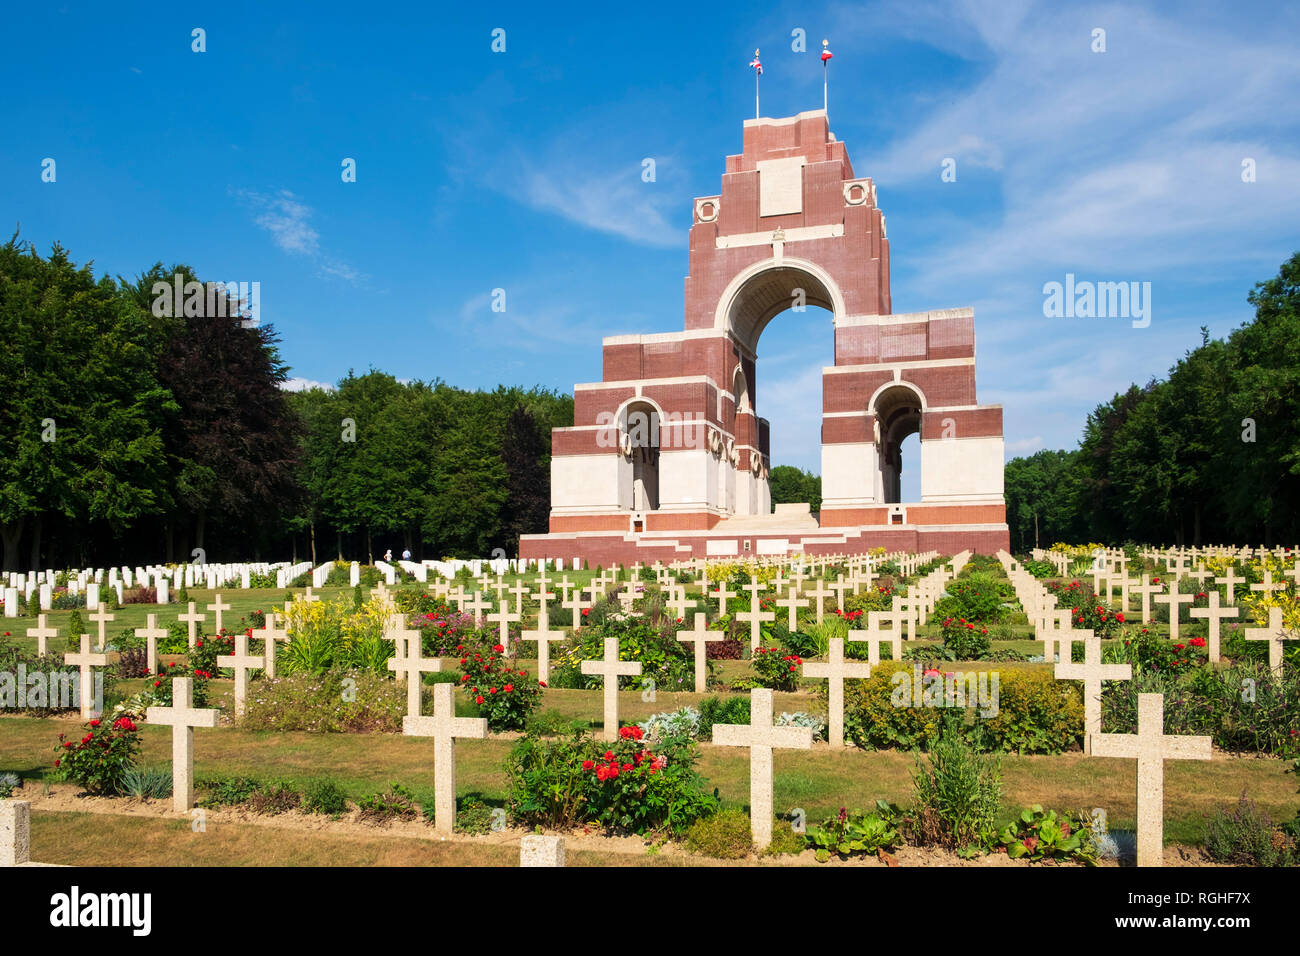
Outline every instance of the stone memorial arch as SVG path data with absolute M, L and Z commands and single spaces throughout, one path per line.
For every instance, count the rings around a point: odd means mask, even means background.
M 1009 545 L 1003 496 L 1002 407 L 976 402 L 973 310 L 963 308 L 904 314 L 891 313 L 888 238 L 872 179 L 855 176 L 846 149 L 829 130 L 824 110 L 745 121 L 742 153 L 727 158 L 719 194 L 694 200 L 682 331 L 604 338 L 602 381 L 575 385 L 575 425 L 553 430 L 550 533 L 521 537 L 521 556 L 581 558 L 594 565 L 698 556 L 856 551 L 877 547 L 990 552 Z M 808 306 L 823 308 L 832 316 L 835 364 L 823 370 L 822 511 L 770 504 L 770 429 L 763 410 L 757 346 L 767 324 L 786 310 Z M 920 434 L 920 502 L 900 502 L 901 444 L 911 434 Z

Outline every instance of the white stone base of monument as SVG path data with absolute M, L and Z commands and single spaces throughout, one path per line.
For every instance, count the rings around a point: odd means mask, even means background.
M 521 839 L 520 867 L 565 867 L 565 849 L 564 838 L 559 836 L 527 835 Z

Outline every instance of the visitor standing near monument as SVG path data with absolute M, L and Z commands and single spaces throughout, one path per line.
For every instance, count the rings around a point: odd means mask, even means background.
M 402 554 L 402 559 L 405 561 L 411 561 L 411 551 L 405 548 Z
M 392 553 L 391 548 L 386 550 L 384 557 L 385 562 L 392 562 Z

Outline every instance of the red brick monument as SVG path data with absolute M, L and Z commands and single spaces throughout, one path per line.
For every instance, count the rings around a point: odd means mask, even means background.
M 727 158 L 720 194 L 695 199 L 685 288 L 685 328 L 678 332 L 604 338 L 602 382 L 575 385 L 575 426 L 553 430 L 550 533 L 520 537 L 521 557 L 581 558 L 591 566 L 699 557 L 861 552 L 873 548 L 989 552 L 1010 546 L 1003 494 L 1002 406 L 977 404 L 973 310 L 962 308 L 892 315 L 888 242 L 872 179 L 855 177 L 845 146 L 830 133 L 824 110 L 745 121 L 743 153 Z M 835 364 L 823 370 L 822 505 L 818 517 L 799 505 L 770 505 L 768 421 L 758 416 L 757 343 L 768 322 L 787 309 L 816 305 L 833 313 Z M 900 448 L 906 436 L 920 432 L 921 501 L 900 502 Z

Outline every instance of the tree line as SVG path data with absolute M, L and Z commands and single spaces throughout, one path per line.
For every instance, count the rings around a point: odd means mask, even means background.
M 515 553 L 519 534 L 547 530 L 551 428 L 573 424 L 572 397 L 544 389 L 498 388 L 490 392 L 461 390 L 439 380 L 403 382 L 376 370 L 346 376 L 334 390 L 285 391 L 288 373 L 273 326 L 248 320 L 247 302 L 231 301 L 212 309 L 214 285 L 200 282 L 189 267 L 156 265 L 135 279 L 95 277 L 90 263 L 78 266 L 58 243 L 46 257 L 16 235 L 0 248 L 0 372 L 6 391 L 0 406 L 0 528 L 4 570 L 191 560 L 198 549 L 206 561 L 352 558 L 370 561 L 388 550 L 410 549 L 417 558 Z M 161 309 L 159 290 L 178 277 L 201 294 Z
M 1136 385 L 1097 407 L 1086 419 L 1080 444 L 1074 450 L 1046 450 L 1007 462 L 1004 487 L 1013 549 L 1022 550 L 1059 541 L 1141 542 L 1162 545 L 1239 544 L 1293 544 L 1300 540 L 1300 252 L 1282 265 L 1277 276 L 1257 284 L 1247 297 L 1256 316 L 1224 339 L 1215 339 L 1202 327 L 1201 342 L 1170 369 L 1167 377 Z

